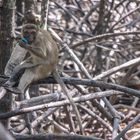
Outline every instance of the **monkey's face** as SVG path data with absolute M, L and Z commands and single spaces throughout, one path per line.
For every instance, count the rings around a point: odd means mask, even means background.
M 37 35 L 37 30 L 33 29 L 27 29 L 29 30 L 24 30 L 23 33 L 23 37 L 27 39 L 26 40 L 28 41 L 28 44 L 32 44 L 35 40 Z

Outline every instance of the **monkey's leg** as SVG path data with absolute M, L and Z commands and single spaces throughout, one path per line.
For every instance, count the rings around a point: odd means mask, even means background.
M 17 86 L 17 84 L 18 84 L 21 77 L 25 71 L 25 70 L 29 68 L 29 69 L 32 68 L 36 67 L 38 64 L 36 65 L 31 64 L 27 62 L 26 64 L 24 63 L 16 67 L 13 72 L 9 80 L 8 80 L 11 84 L 11 86 Z M 30 81 L 29 82 L 30 84 Z M 27 83 L 28 85 L 28 82 Z
M 34 70 L 30 69 L 26 69 L 24 73 L 20 79 L 19 83 L 18 88 L 22 93 L 22 94 L 26 94 L 25 93 L 29 85 L 34 81 L 36 74 L 35 75 Z
M 25 70 L 25 68 L 15 68 L 13 72 L 8 80 L 5 84 L 6 85 L 13 87 L 17 86 L 21 77 L 23 74 Z
M 22 99 L 20 100 L 24 100 L 25 96 L 25 93 L 27 89 L 31 83 L 34 79 L 35 75 L 30 69 L 26 69 L 20 80 L 18 87 L 18 88 L 22 93 L 20 98 Z M 33 129 L 31 128 L 31 124 L 30 119 L 31 115 L 32 114 L 28 113 L 25 115 L 26 125 L 29 130 L 29 133 L 32 134 L 33 134 Z
M 75 112 L 75 114 L 77 117 L 77 118 L 79 125 L 81 133 L 82 134 L 84 134 L 84 130 L 83 129 L 81 120 L 79 112 L 76 105 L 75 104 L 70 94 L 69 93 L 67 88 L 61 78 L 58 72 L 57 71 L 56 69 L 54 73 L 53 74 L 53 75 L 55 79 L 60 85 L 65 95 L 66 95 L 70 102 Z

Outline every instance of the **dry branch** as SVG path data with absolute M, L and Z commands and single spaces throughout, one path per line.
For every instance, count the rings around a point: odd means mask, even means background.
M 44 109 L 52 108 L 62 106 L 71 104 L 69 102 L 69 100 L 61 100 L 63 101 L 59 101 L 46 104 L 38 105 L 31 107 L 27 107 L 19 109 L 14 110 L 9 112 L 0 114 L 0 119 L 4 119 L 9 118 L 13 116 L 19 115 L 33 111 L 37 110 Z M 102 92 L 99 92 L 93 93 L 86 95 L 85 95 L 78 97 L 73 98 L 73 101 L 76 102 L 84 102 L 90 100 L 96 99 L 104 97 L 107 97 L 113 95 L 123 94 L 122 92 L 106 91 Z
M 140 34 L 140 31 L 126 31 L 128 32 L 124 32 L 112 33 L 108 33 L 99 35 L 86 39 L 85 40 L 75 44 L 71 46 L 71 48 L 75 48 L 81 45 L 83 45 L 92 41 L 95 41 L 101 39 L 106 39 L 106 38 L 119 36 L 126 35 L 136 35 Z
M 38 134 L 40 135 L 35 135 L 31 136 L 27 135 L 28 136 L 16 135 L 16 140 L 102 140 L 104 139 L 94 137 L 92 136 L 93 137 L 87 136 L 76 135 L 66 134 L 68 135 L 62 134 Z

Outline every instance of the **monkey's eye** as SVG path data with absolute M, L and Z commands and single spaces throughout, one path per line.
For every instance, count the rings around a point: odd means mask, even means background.
M 33 32 L 29 32 L 32 34 L 36 34 L 36 31 L 31 31 Z
M 28 33 L 30 32 L 26 31 L 24 32 L 24 36 L 26 36 L 30 34 Z

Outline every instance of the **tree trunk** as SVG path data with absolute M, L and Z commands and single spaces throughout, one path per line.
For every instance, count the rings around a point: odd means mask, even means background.
M 1 22 L 0 31 L 1 31 L 0 34 L 0 74 L 4 74 L 4 69 L 7 62 L 10 56 L 11 49 L 13 46 L 14 27 L 14 20 L 15 12 L 14 14 L 15 8 L 15 0 L 3 0 L 2 7 L 0 8 L 1 12 L 1 19 L 0 24 Z M 0 113 L 3 113 L 11 110 L 12 98 L 12 94 L 8 93 L 1 101 L 0 99 Z M 5 126 L 6 128 L 8 125 L 8 120 L 1 120 L 2 122 Z
M 23 0 L 17 0 L 16 3 L 16 10 L 19 14 L 23 14 Z M 22 24 L 22 19 L 23 17 L 19 15 L 17 15 L 17 18 L 16 22 L 17 26 L 21 26 Z

